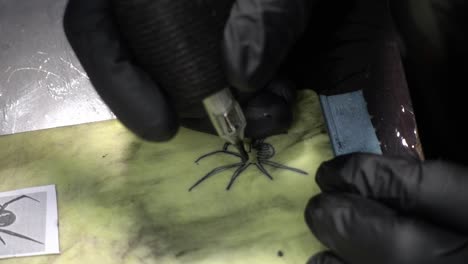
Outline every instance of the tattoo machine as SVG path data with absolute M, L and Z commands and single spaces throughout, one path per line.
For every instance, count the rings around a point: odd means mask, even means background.
M 131 50 L 135 62 L 156 79 L 158 83 L 165 91 L 174 105 L 179 118 L 189 118 L 195 119 L 208 114 L 213 125 L 220 137 L 236 146 L 242 155 L 247 158 L 243 143 L 246 120 L 239 103 L 234 99 L 225 76 L 222 58 L 222 39 L 225 26 L 234 0 L 113 0 L 113 9 L 115 17 L 124 39 Z

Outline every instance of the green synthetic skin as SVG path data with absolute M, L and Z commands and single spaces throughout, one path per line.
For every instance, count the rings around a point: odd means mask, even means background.
M 218 137 L 182 129 L 177 137 L 168 143 L 158 144 L 144 142 L 134 136 L 116 121 L 84 125 L 8 136 L 0 138 L 0 192 L 28 187 L 56 184 L 59 204 L 59 226 L 61 255 L 47 256 L 2 260 L 2 264 L 91 263 L 209 263 L 305 263 L 308 258 L 323 248 L 310 233 L 303 218 L 306 202 L 319 191 L 315 183 L 314 174 L 321 162 L 332 158 L 332 152 L 321 113 L 318 97 L 310 91 L 300 93 L 294 124 L 287 135 L 276 136 L 265 140 L 276 148 L 276 155 L 270 160 L 306 171 L 310 175 L 303 175 L 280 169 L 268 168 L 275 181 L 270 181 L 254 167 L 247 169 L 237 180 L 234 187 L 228 193 L 225 188 L 233 171 L 229 170 L 214 176 L 189 193 L 188 188 L 201 177 L 214 168 L 222 165 L 240 162 L 236 156 L 218 155 L 205 159 L 198 165 L 193 162 L 201 155 L 222 148 L 223 143 Z

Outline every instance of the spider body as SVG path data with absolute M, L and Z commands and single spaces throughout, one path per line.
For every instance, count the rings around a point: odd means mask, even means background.
M 3 210 L 0 214 L 0 227 L 5 227 L 9 226 L 15 222 L 16 220 L 16 215 L 12 212 L 7 210 Z
M 271 144 L 264 142 L 264 140 L 254 140 L 249 146 L 248 151 L 250 155 L 248 160 L 243 160 L 241 155 L 235 152 L 228 150 L 230 144 L 227 142 L 221 150 L 212 152 L 202 156 L 195 161 L 197 164 L 204 159 L 217 154 L 225 154 L 238 157 L 242 160 L 237 163 L 221 166 L 214 169 L 208 173 L 194 184 L 188 191 L 191 191 L 200 184 L 212 176 L 232 168 L 237 168 L 233 174 L 229 183 L 226 188 L 229 191 L 237 178 L 251 165 L 255 166 L 259 169 L 261 173 L 271 180 L 274 179 L 265 167 L 266 166 L 275 167 L 273 168 L 288 170 L 300 174 L 307 175 L 308 173 L 298 169 L 286 166 L 270 160 L 275 156 L 276 152 L 274 148 Z
M 22 199 L 26 198 L 34 201 L 39 202 L 39 201 L 29 196 L 25 195 L 21 195 L 21 196 L 15 198 L 1 205 L 0 206 L 0 227 L 7 227 L 13 224 L 16 220 L 16 216 L 12 211 L 6 210 L 7 206 Z M 2 233 L 17 237 L 31 241 L 39 244 L 43 244 L 43 243 L 26 236 L 20 234 L 9 230 L 3 229 L 0 228 L 0 233 Z M 0 242 L 1 242 L 5 245 L 7 244 L 6 243 L 0 235 Z
M 276 153 L 276 152 L 274 148 L 271 144 L 263 142 L 264 141 L 254 141 L 250 146 L 250 147 L 249 151 L 252 152 L 252 148 L 256 153 L 252 156 L 260 160 L 268 160 L 272 158 L 273 158 Z

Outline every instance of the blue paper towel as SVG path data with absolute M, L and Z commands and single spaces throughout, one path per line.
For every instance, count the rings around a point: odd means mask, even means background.
M 371 118 L 367 109 L 367 104 L 364 98 L 362 90 L 354 92 L 331 96 L 320 96 L 320 99 L 332 145 L 335 155 L 338 156 L 358 152 L 382 154 L 381 147 L 370 118 Z

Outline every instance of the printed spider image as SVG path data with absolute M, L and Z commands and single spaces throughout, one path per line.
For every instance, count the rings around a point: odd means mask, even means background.
M 6 227 L 12 225 L 16 220 L 16 216 L 12 211 L 6 210 L 7 206 L 22 199 L 27 198 L 39 203 L 41 202 L 39 201 L 26 195 L 22 195 L 22 196 L 17 197 L 1 205 L 0 206 L 0 233 L 3 233 L 8 235 L 17 237 L 34 242 L 39 244 L 43 244 L 43 243 L 26 236 L 9 230 L 3 229 L 1 228 Z M 0 235 L 0 242 L 1 242 L 5 245 L 7 244 L 6 243 L 2 237 Z
M 243 160 L 241 155 L 228 149 L 231 144 L 226 143 L 222 149 L 217 151 L 211 152 L 202 156 L 194 162 L 198 164 L 202 160 L 208 157 L 218 154 L 225 154 L 241 158 L 241 162 L 218 167 L 212 170 L 199 180 L 188 190 L 191 191 L 203 182 L 212 176 L 232 168 L 237 168 L 231 177 L 230 181 L 225 190 L 230 190 L 236 180 L 249 166 L 254 165 L 259 169 L 261 173 L 271 180 L 273 180 L 273 178 L 264 165 L 286 170 L 305 175 L 308 175 L 308 173 L 299 169 L 286 166 L 270 160 L 270 159 L 274 157 L 276 153 L 274 148 L 271 144 L 267 143 L 263 140 L 254 140 L 249 146 L 249 160 Z

